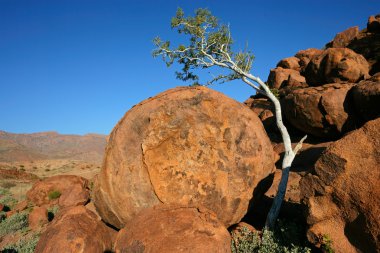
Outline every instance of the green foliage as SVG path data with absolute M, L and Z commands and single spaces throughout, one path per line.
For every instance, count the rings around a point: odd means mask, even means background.
M 4 235 L 18 231 L 23 229 L 27 229 L 28 225 L 28 214 L 25 210 L 24 212 L 16 213 L 11 216 L 10 217 L 5 219 L 0 222 L 0 237 L 4 236 Z
M 20 239 L 15 243 L 13 244 L 7 245 L 3 248 L 2 252 L 6 253 L 9 252 L 29 253 L 33 253 L 38 242 L 39 241 L 40 235 L 39 233 L 32 233 L 28 235 L 27 236 Z
M 54 191 L 50 191 L 48 194 L 48 196 L 49 200 L 53 200 L 59 198 L 61 195 L 60 191 L 56 190 L 52 190 Z
M 182 9 L 178 8 L 176 16 L 172 18 L 171 25 L 172 29 L 176 29 L 179 34 L 183 34 L 189 37 L 189 45 L 180 45 L 173 49 L 170 48 L 171 44 L 170 41 L 163 41 L 157 36 L 153 41 L 156 47 L 153 53 L 153 57 L 161 56 L 169 67 L 175 62 L 183 66 L 181 71 L 176 73 L 178 79 L 185 81 L 190 80 L 194 81 L 194 85 L 199 85 L 199 77 L 194 73 L 194 69 L 202 68 L 206 69 L 216 65 L 215 61 L 227 65 L 233 65 L 237 68 L 245 72 L 249 72 L 252 66 L 254 56 L 250 51 L 246 50 L 235 53 L 232 50 L 233 39 L 232 39 L 229 26 L 219 23 L 217 18 L 211 14 L 210 10 L 204 9 L 197 9 L 194 16 L 186 17 Z M 216 82 L 221 83 L 241 78 L 237 71 L 232 71 L 228 74 L 215 76 L 208 84 Z
M 5 210 L 8 210 L 12 208 L 17 202 L 17 201 L 12 195 L 8 189 L 0 188 L 0 203 L 4 205 L 5 206 Z
M 270 90 L 275 97 L 278 98 L 280 97 L 279 89 L 274 88 L 270 89 Z
M 247 228 L 244 227 L 239 233 L 232 233 L 232 245 L 231 249 L 233 253 L 245 253 L 249 252 L 260 253 L 310 253 L 311 249 L 307 248 L 303 243 L 304 238 L 299 227 L 295 223 L 283 222 L 279 221 L 279 224 L 274 232 L 268 230 L 264 230 L 260 236 L 257 232 L 252 232 Z
M 326 234 L 322 236 L 321 243 L 321 250 L 322 248 L 323 252 L 328 253 L 333 253 L 335 252 L 333 248 L 332 247 L 332 240 L 329 235 Z

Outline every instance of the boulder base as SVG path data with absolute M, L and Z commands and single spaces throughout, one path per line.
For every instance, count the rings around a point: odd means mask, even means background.
M 206 253 L 210 252 L 221 253 L 231 252 L 231 238 L 226 228 L 219 222 L 214 214 L 204 208 L 189 207 L 173 205 L 158 205 L 158 206 L 144 210 L 137 215 L 132 221 L 127 223 L 125 228 L 119 231 L 115 245 L 115 253 L 130 252 L 142 252 L 159 253 L 164 252 L 168 253 L 187 252 L 193 252 Z
M 35 250 L 36 253 L 67 252 L 85 253 L 89 252 L 94 253 L 101 253 L 112 250 L 112 240 L 116 232 L 105 226 L 102 222 L 98 220 L 96 215 L 82 206 L 78 206 L 74 207 L 70 207 L 59 211 L 57 216 L 42 234 Z

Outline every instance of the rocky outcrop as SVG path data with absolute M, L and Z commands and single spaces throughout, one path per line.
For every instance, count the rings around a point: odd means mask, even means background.
M 307 66 L 311 60 L 313 58 L 320 55 L 323 51 L 319 49 L 313 48 L 308 48 L 310 49 L 302 50 L 301 50 L 295 54 L 295 58 L 296 57 L 300 59 L 299 63 L 300 67 L 300 72 L 303 76 L 303 73 Z
M 307 87 L 305 77 L 301 76 L 301 75 L 298 70 L 290 69 L 285 69 L 281 67 L 278 67 L 274 69 L 271 69 L 268 79 L 268 83 L 269 87 L 276 89 L 278 89 L 286 87 Z
M 333 40 L 326 45 L 327 48 L 331 47 L 334 48 L 343 48 L 347 47 L 354 38 L 359 35 L 359 27 L 357 26 L 349 28 L 348 29 L 344 31 L 337 34 Z
M 49 206 L 57 204 L 62 207 L 67 207 L 72 206 L 83 205 L 89 201 L 90 195 L 88 185 L 88 180 L 84 178 L 78 176 L 70 175 L 59 175 L 50 177 L 36 183 L 27 193 L 27 198 L 29 202 L 36 206 Z
M 319 56 L 313 57 L 305 70 L 306 83 L 310 86 L 318 86 L 329 83 L 352 82 L 354 83 L 369 77 L 369 67 L 368 63 L 364 57 L 347 48 L 328 48 L 321 54 Z
M 341 139 L 331 144 L 316 163 L 314 172 L 301 179 L 301 196 L 308 209 L 307 221 L 310 226 L 308 233 L 309 240 L 315 244 L 320 243 L 322 237 L 327 236 L 331 238 L 335 252 L 377 252 L 380 247 L 380 201 L 378 197 L 380 193 L 380 172 L 379 168 L 380 158 L 380 119 L 367 122 L 362 128 L 348 134 Z
M 172 205 L 159 205 L 152 208 L 146 209 L 142 211 L 132 220 L 127 223 L 125 228 L 120 230 L 116 238 L 115 249 L 115 253 L 128 252 L 145 252 L 158 253 L 165 252 L 169 253 L 184 252 L 195 252 L 204 253 L 213 252 L 224 253 L 231 252 L 231 239 L 227 230 L 224 226 L 213 213 L 204 208 Z
M 259 95 L 255 95 L 257 96 L 252 96 L 243 103 L 248 106 L 251 110 L 257 114 L 259 118 L 262 122 L 267 132 L 269 131 L 267 130 L 275 131 L 275 130 L 277 126 L 276 125 L 274 113 L 274 107 L 272 102 L 267 98 L 263 97 Z
M 370 79 L 361 82 L 352 89 L 352 93 L 353 97 L 354 105 L 358 116 L 362 118 L 365 122 L 380 117 L 380 73 L 378 73 Z
M 31 229 L 36 230 L 37 230 L 48 223 L 49 222 L 48 217 L 48 210 L 44 207 L 34 207 L 32 211 L 30 213 L 28 217 L 28 224 Z
M 35 250 L 36 253 L 68 252 L 87 253 L 85 252 L 101 253 L 112 250 L 112 241 L 116 232 L 106 226 L 98 220 L 96 215 L 83 206 L 78 206 L 74 207 L 70 207 L 60 211 L 57 216 L 42 234 Z
M 277 65 L 277 67 L 280 67 L 286 69 L 292 69 L 298 71 L 300 71 L 300 59 L 296 57 L 290 57 L 288 58 L 282 59 Z
M 380 33 L 380 14 L 379 14 L 375 16 L 370 16 L 368 20 L 367 27 L 367 31 L 373 33 Z
M 284 116 L 293 126 L 306 133 L 309 133 L 315 136 L 329 138 L 337 138 L 349 130 L 351 130 L 354 125 L 354 121 L 352 118 L 352 108 L 350 108 L 349 96 L 346 95 L 355 84 L 342 84 L 337 83 L 333 84 L 329 84 L 318 87 L 312 87 L 290 91 L 281 101 Z
M 128 111 L 112 131 L 107 147 L 103 166 L 94 187 L 94 203 L 102 219 L 120 229 L 141 210 L 162 203 L 177 203 L 204 206 L 217 214 L 220 221 L 226 226 L 237 223 L 245 214 L 254 189 L 260 181 L 274 170 L 273 150 L 262 124 L 256 114 L 244 105 L 206 87 L 183 87 L 169 90 L 140 103 Z

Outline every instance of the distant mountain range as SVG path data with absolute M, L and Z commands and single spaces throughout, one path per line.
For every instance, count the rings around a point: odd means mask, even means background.
M 106 135 L 95 134 L 77 135 L 70 135 L 60 134 L 56 132 L 44 132 L 28 134 L 17 134 L 5 132 L 0 130 L 0 162 L 32 161 L 37 160 L 66 159 L 86 161 L 99 163 L 102 159 L 107 139 Z

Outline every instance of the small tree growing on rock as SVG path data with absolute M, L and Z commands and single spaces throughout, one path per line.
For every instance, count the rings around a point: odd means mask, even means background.
M 193 80 L 195 85 L 199 85 L 198 81 L 198 77 L 193 71 L 195 68 L 208 69 L 212 67 L 220 67 L 227 70 L 228 74 L 221 74 L 212 78 L 207 84 L 220 83 L 240 79 L 260 93 L 268 97 L 273 103 L 275 107 L 276 124 L 281 134 L 285 149 L 285 155 L 282 162 L 282 176 L 278 187 L 278 191 L 268 215 L 265 226 L 268 229 L 273 229 L 278 216 L 281 205 L 285 195 L 289 172 L 292 163 L 297 152 L 301 147 L 306 136 L 302 139 L 296 147 L 292 149 L 290 136 L 282 120 L 281 107 L 279 101 L 269 88 L 260 78 L 255 76 L 250 73 L 254 56 L 251 52 L 246 50 L 237 52 L 232 51 L 233 40 L 232 40 L 229 27 L 219 23 L 217 18 L 210 13 L 207 9 L 197 9 L 194 17 L 185 17 L 182 8 L 177 8 L 176 16 L 172 18 L 171 23 L 172 28 L 176 29 L 178 33 L 190 36 L 188 45 L 180 45 L 174 49 L 170 47 L 170 41 L 163 41 L 158 37 L 154 38 L 154 43 L 157 48 L 153 52 L 154 57 L 161 56 L 169 68 L 175 61 L 183 66 L 181 72 L 176 72 L 177 78 L 185 81 L 189 80 Z

